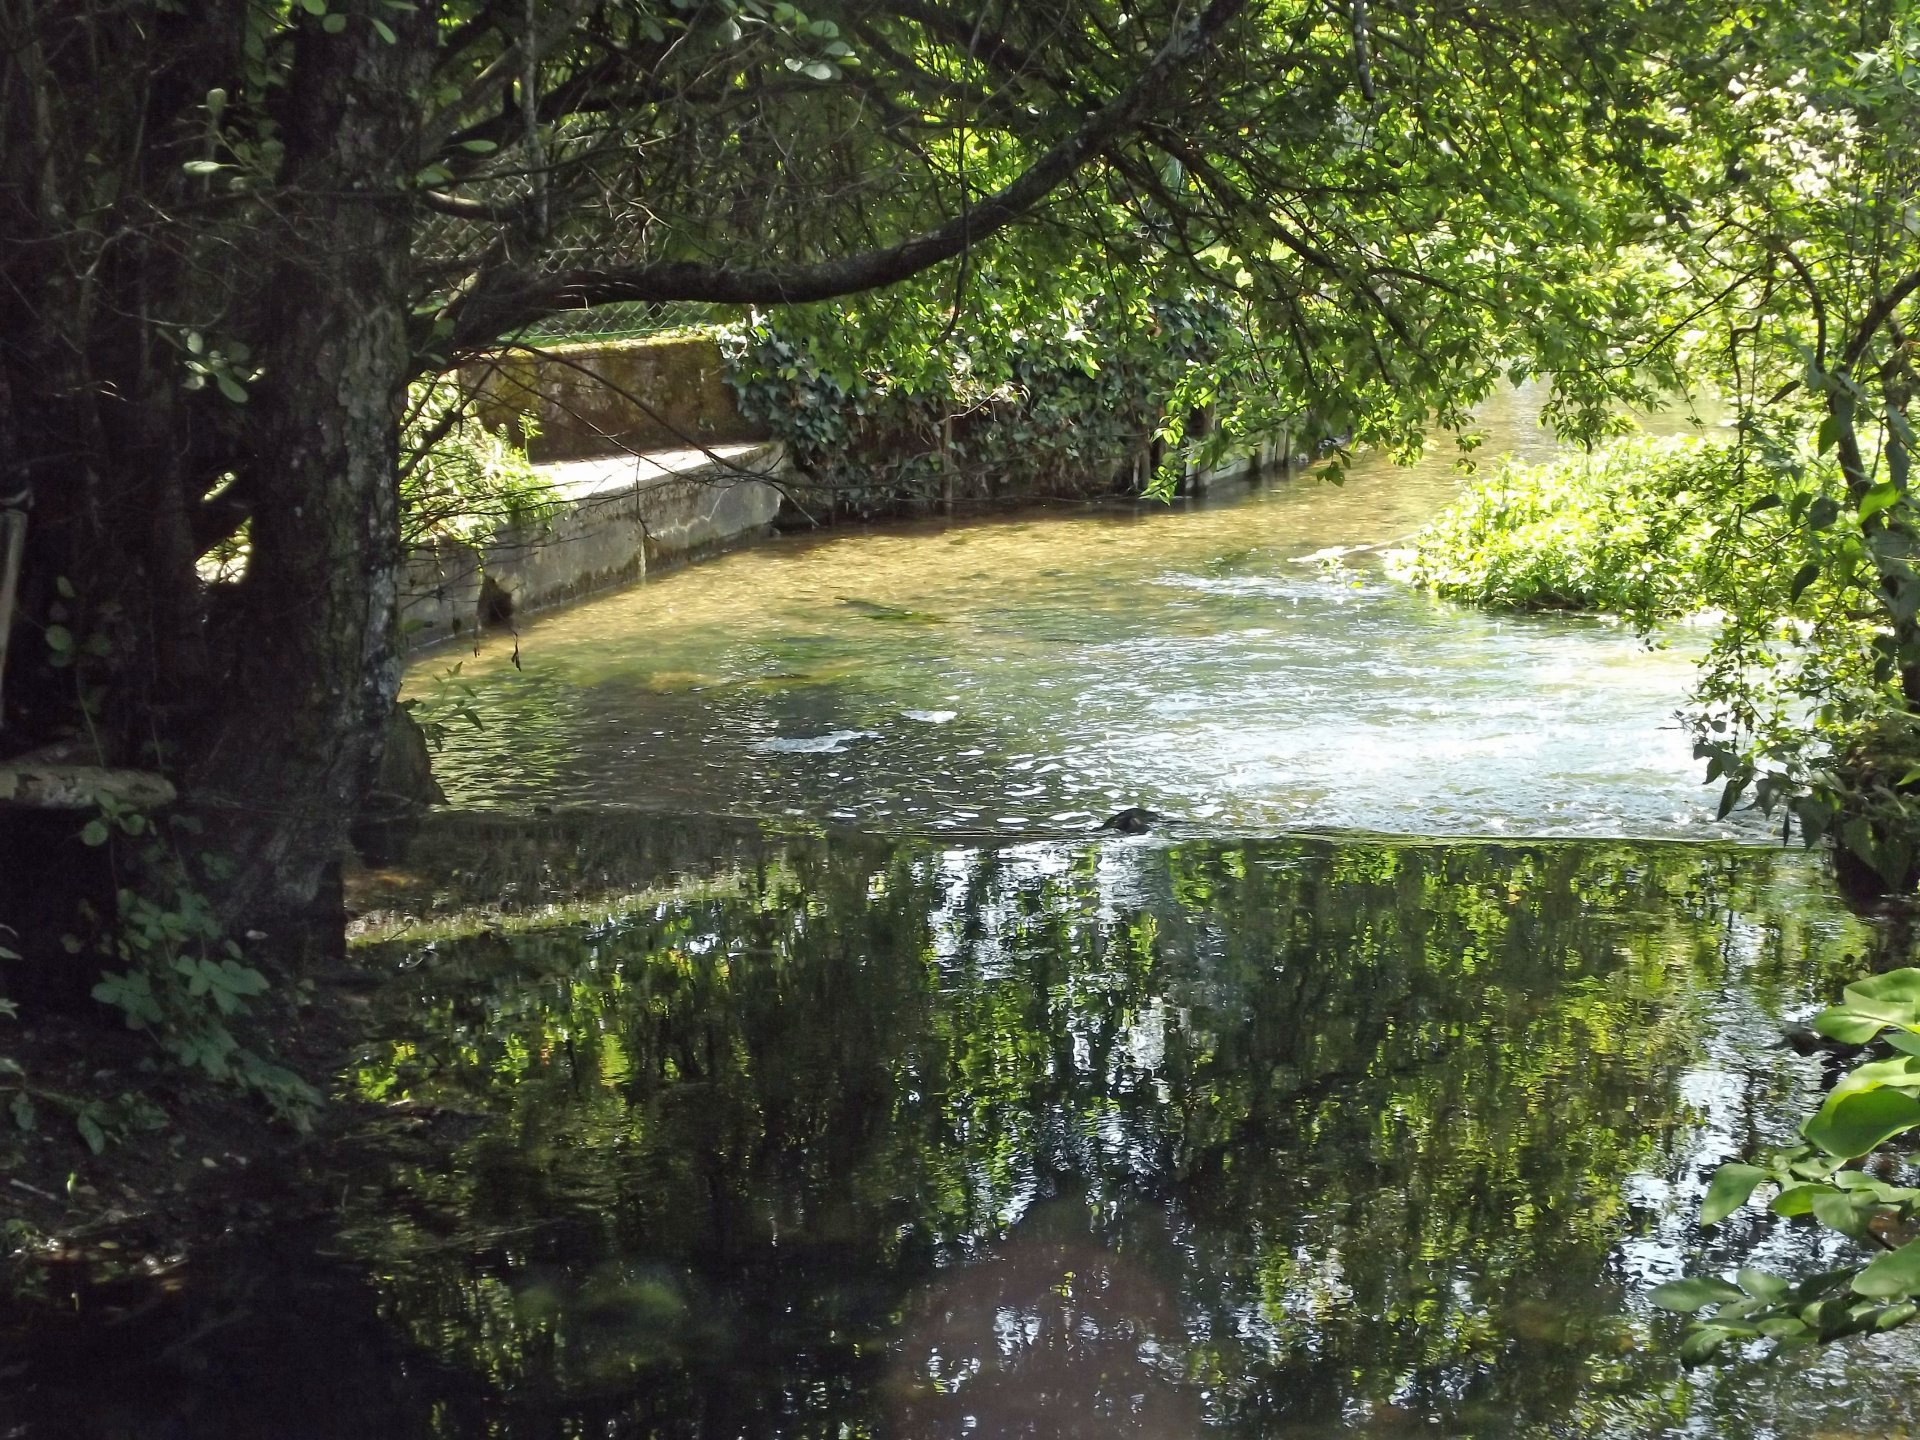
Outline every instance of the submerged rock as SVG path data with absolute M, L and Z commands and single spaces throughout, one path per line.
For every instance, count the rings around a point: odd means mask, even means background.
M 1099 828 L 1125 834 L 1146 834 L 1157 824 L 1168 818 L 1158 812 L 1141 807 L 1129 807 L 1118 812 L 1104 821 Z

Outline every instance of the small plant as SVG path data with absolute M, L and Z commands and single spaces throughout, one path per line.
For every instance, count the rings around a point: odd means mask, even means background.
M 249 965 L 194 882 L 187 861 L 146 814 L 104 800 L 100 815 L 86 824 L 80 837 L 87 845 L 106 846 L 120 837 L 135 844 L 127 855 L 130 882 L 116 887 L 115 914 L 108 918 L 82 908 L 92 936 L 68 935 L 64 944 L 74 954 L 90 949 L 125 967 L 106 972 L 92 990 L 94 998 L 120 1011 L 128 1027 L 149 1033 L 174 1062 L 216 1081 L 235 1082 L 261 1095 L 282 1116 L 303 1128 L 320 1097 L 292 1071 L 265 1059 L 243 1045 L 227 1023 L 269 988 L 264 974 Z M 198 861 L 214 880 L 229 861 L 204 851 Z M 199 828 L 192 816 L 174 816 L 170 828 L 196 834 Z
M 462 677 L 463 662 L 456 662 L 432 678 L 428 694 L 408 698 L 400 703 L 417 725 L 429 748 L 437 754 L 444 749 L 446 742 L 455 732 L 456 722 L 464 728 L 476 731 L 484 729 L 486 724 L 476 709 L 477 697 L 471 683 Z
M 1910 1168 L 1901 1146 L 1920 1131 L 1920 970 L 1903 968 L 1847 985 L 1843 1001 L 1815 1016 L 1812 1027 L 1837 1045 L 1861 1047 L 1872 1056 L 1840 1079 L 1800 1130 L 1802 1141 L 1752 1162 L 1720 1166 L 1702 1204 L 1702 1224 L 1720 1224 L 1768 1186 L 1767 1209 L 1778 1217 L 1805 1218 L 1878 1255 L 1795 1280 L 1755 1268 L 1741 1268 L 1733 1282 L 1717 1277 L 1694 1277 L 1662 1284 L 1651 1293 L 1655 1305 L 1694 1317 L 1680 1353 L 1689 1365 L 1706 1361 L 1736 1341 L 1770 1340 L 1783 1349 L 1904 1326 L 1920 1315 L 1920 1188 L 1908 1183 Z
M 468 540 L 512 523 L 540 523 L 552 514 L 556 501 L 551 486 L 540 476 L 525 454 L 524 442 L 536 433 L 531 417 L 520 418 L 521 444 L 510 438 L 503 427 L 488 429 L 472 411 L 472 397 L 452 380 L 444 377 L 416 384 L 410 392 L 407 422 L 402 433 L 400 488 L 403 542 L 416 547 L 438 538 Z

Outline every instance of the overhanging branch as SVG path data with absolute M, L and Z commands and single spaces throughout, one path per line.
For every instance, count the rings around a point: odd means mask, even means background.
M 1176 31 L 1135 78 L 1071 136 L 1051 147 L 1010 185 L 972 205 L 967 212 L 906 241 L 823 262 L 772 267 L 737 267 L 701 261 L 666 261 L 630 267 L 580 267 L 545 275 L 518 268 L 496 271 L 450 308 L 453 347 L 464 350 L 478 349 L 548 314 L 615 302 L 753 304 L 790 304 L 831 299 L 895 284 L 957 255 L 1023 216 L 1097 155 L 1140 124 L 1166 96 L 1176 75 L 1201 54 L 1247 5 L 1248 0 L 1212 0 L 1199 15 Z

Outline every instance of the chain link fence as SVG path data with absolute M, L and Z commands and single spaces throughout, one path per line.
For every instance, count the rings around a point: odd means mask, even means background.
M 690 303 L 657 304 L 641 302 L 621 302 L 552 315 L 528 327 L 519 338 L 526 344 L 543 345 L 651 336 L 668 332 L 719 325 L 735 318 L 739 312 L 735 307 Z

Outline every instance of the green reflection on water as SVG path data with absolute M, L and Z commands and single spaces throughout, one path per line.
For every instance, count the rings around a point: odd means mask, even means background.
M 542 927 L 376 951 L 405 972 L 378 1000 L 386 1037 L 349 1074 L 352 1090 L 476 1129 L 347 1198 L 345 1244 L 376 1278 L 384 1317 L 446 1368 L 418 1372 L 439 1433 L 847 1436 L 1477 1434 L 1811 1434 L 1848 1416 L 1798 1371 L 1690 1389 L 1636 1295 L 1690 1262 L 1693 1180 L 1730 1146 L 1779 1129 L 1818 1074 L 1775 1048 L 1779 1017 L 1828 993 L 1876 939 L 1829 904 L 1808 866 L 1770 853 L 1614 843 L 1506 846 L 1295 841 L 958 849 L 866 839 L 788 842 L 733 856 L 732 882 Z

